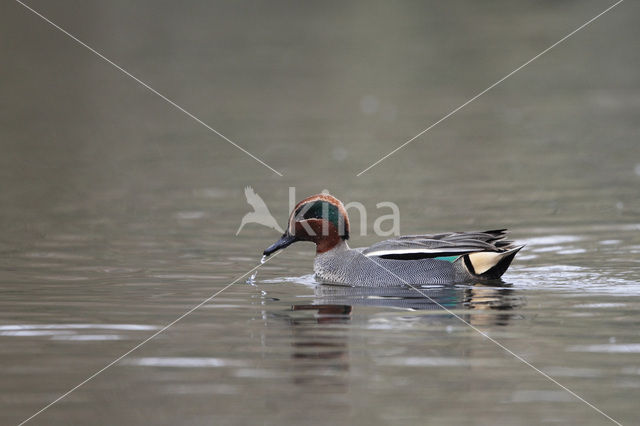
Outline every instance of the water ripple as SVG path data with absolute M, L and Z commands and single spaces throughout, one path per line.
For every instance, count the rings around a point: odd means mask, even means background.
M 566 351 L 575 352 L 584 352 L 607 353 L 640 353 L 640 343 L 630 343 L 628 344 L 605 344 L 583 345 L 578 345 L 570 346 Z
M 123 361 L 123 364 L 130 365 L 152 367 L 166 367 L 189 368 L 216 367 L 226 367 L 231 366 L 236 367 L 245 365 L 245 363 L 240 361 L 220 358 L 204 357 L 145 357 L 143 358 L 135 358 Z

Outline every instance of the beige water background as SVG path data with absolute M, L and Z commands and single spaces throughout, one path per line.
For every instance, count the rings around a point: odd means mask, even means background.
M 369 211 L 369 231 L 382 210 L 375 203 L 389 200 L 400 206 L 402 234 L 507 227 L 518 242 L 528 243 L 504 278 L 505 286 L 450 286 L 425 289 L 429 295 L 623 424 L 637 424 L 640 393 L 640 59 L 637 3 L 625 2 L 360 178 L 355 174 L 607 7 L 605 1 L 565 2 L 296 3 L 114 2 L 29 1 L 30 5 L 284 174 L 277 176 L 19 5 L 5 0 L 0 13 L 0 424 L 17 424 L 257 264 L 262 251 L 279 233 L 253 224 L 235 236 L 241 217 L 250 210 L 242 190 L 251 184 L 283 225 L 288 214 L 288 187 L 295 186 L 299 198 L 327 189 L 344 201 L 361 201 Z M 607 419 L 419 295 L 403 290 L 382 293 L 315 287 L 311 276 L 313 248 L 299 243 L 261 268 L 254 286 L 241 281 L 37 417 L 31 424 L 169 425 L 312 424 L 474 425 L 611 424 Z M 369 245 L 381 237 L 360 234 L 356 223 L 352 246 Z

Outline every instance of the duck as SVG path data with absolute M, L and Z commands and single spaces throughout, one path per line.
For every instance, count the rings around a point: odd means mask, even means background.
M 287 227 L 280 239 L 263 251 L 264 259 L 296 242 L 303 241 L 315 243 L 317 252 L 314 261 L 315 278 L 321 283 L 357 287 L 387 287 L 413 285 L 439 285 L 461 283 L 472 281 L 487 281 L 500 279 L 516 255 L 524 246 L 515 244 L 507 239 L 507 229 L 466 232 L 454 232 L 401 236 L 376 243 L 369 247 L 350 248 L 348 244 L 350 227 L 347 212 L 342 202 L 331 195 L 323 193 L 308 197 L 297 203 L 290 214 Z

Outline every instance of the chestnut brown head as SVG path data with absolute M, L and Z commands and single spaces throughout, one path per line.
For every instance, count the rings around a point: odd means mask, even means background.
M 276 251 L 287 247 L 297 241 L 308 241 L 316 243 L 316 253 L 323 253 L 333 248 L 342 241 L 349 238 L 349 220 L 343 204 L 333 196 L 326 194 L 318 194 L 301 200 L 295 207 L 291 213 L 286 231 L 279 240 L 264 251 L 264 255 L 268 256 Z

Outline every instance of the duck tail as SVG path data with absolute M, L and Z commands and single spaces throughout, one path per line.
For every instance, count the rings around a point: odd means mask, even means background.
M 464 263 L 467 269 L 472 275 L 486 279 L 497 279 L 501 277 L 510 265 L 515 256 L 525 245 L 521 245 L 506 250 L 502 252 L 476 252 L 468 254 L 464 256 Z

